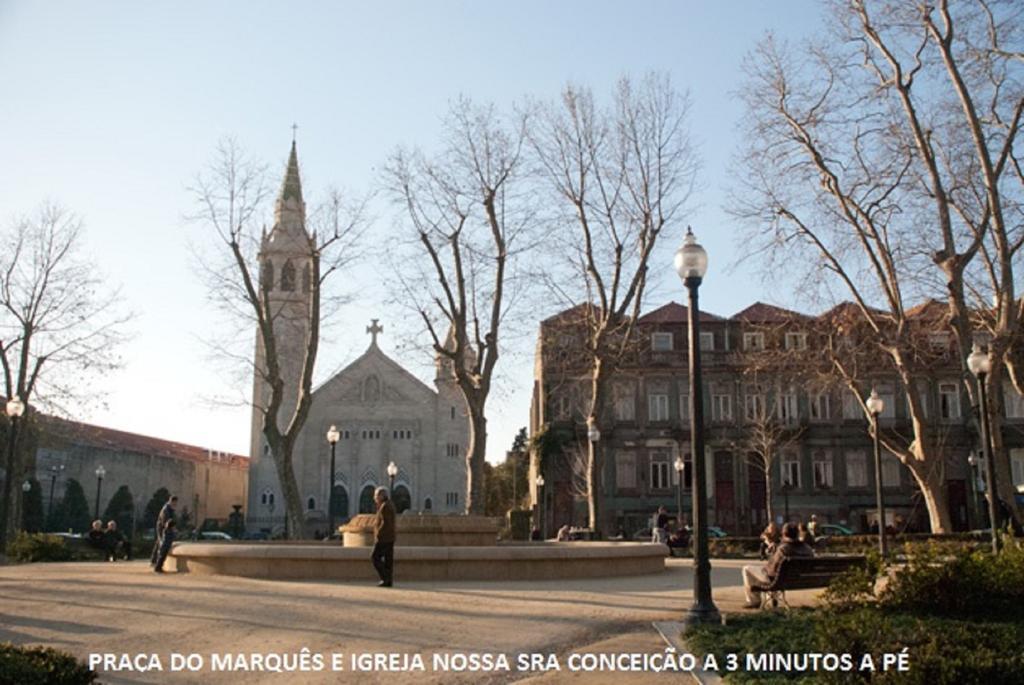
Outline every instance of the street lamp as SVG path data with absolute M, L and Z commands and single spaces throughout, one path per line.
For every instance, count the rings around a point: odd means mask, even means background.
M 986 378 L 991 369 L 991 357 L 987 354 L 982 352 L 980 346 L 975 342 L 972 352 L 967 359 L 968 369 L 977 377 L 980 402 L 980 422 L 982 447 L 986 470 L 986 482 L 988 497 L 988 505 L 993 553 L 999 553 L 999 538 L 997 512 L 997 493 L 995 479 L 995 469 L 994 456 L 991 449 Z
M 976 516 L 980 522 L 982 519 L 982 507 L 978 497 L 978 483 L 980 475 L 979 466 L 979 462 L 975 454 L 970 452 L 967 459 L 970 469 L 970 481 L 974 508 Z M 977 527 L 981 528 L 982 524 Z
M 599 485 L 601 477 L 598 473 L 598 452 L 601 433 L 597 425 L 597 419 L 594 415 L 590 415 L 587 420 L 587 432 L 589 455 L 587 470 L 587 479 L 589 518 L 594 529 L 592 533 L 596 538 L 600 536 L 603 530 L 603 511 L 604 505 L 601 499 L 603 493 Z
M 700 329 L 698 291 L 708 265 L 707 253 L 696 241 L 691 229 L 688 226 L 684 244 L 675 252 L 674 267 L 689 293 L 688 332 L 690 396 L 693 400 L 691 414 L 691 438 L 694 481 L 692 491 L 693 508 L 692 521 L 694 532 L 694 602 L 683 622 L 688 626 L 703 623 L 720 622 L 720 615 L 712 600 L 708 536 L 707 503 L 703 425 L 703 392 L 701 374 L 700 343 Z
M 96 468 L 95 473 L 97 480 L 97 488 L 95 510 L 95 514 L 94 519 L 99 519 L 101 490 L 103 478 L 106 474 L 105 468 L 101 465 Z
M 887 551 L 885 512 L 882 490 L 882 478 L 879 421 L 879 417 L 884 410 L 885 403 L 873 388 L 870 395 L 866 402 L 866 406 L 871 417 L 873 438 L 873 443 L 875 474 L 876 504 L 878 515 L 879 543 L 880 554 L 885 558 Z
M 542 475 L 538 475 L 535 480 L 538 496 L 538 516 L 540 520 L 540 524 L 539 526 L 542 540 L 546 539 L 545 531 L 546 525 L 544 507 L 544 494 L 543 490 L 545 482 Z
M 51 476 L 51 485 L 49 498 L 48 517 L 52 519 L 53 506 L 55 490 L 55 484 L 59 474 L 64 470 L 65 466 L 63 464 L 57 465 L 55 464 L 50 466 Z
M 398 473 L 398 468 L 394 461 L 390 461 L 386 468 L 387 474 L 389 478 L 389 487 L 390 495 L 393 499 L 394 495 L 394 484 L 395 478 Z
M 333 498 L 335 482 L 336 444 L 340 438 L 340 433 L 335 425 L 331 425 L 325 436 L 330 444 L 330 467 L 328 500 L 328 509 L 329 537 L 335 532 L 334 523 L 334 498 Z
M 677 522 L 680 527 L 682 526 L 682 504 L 683 478 L 685 466 L 685 462 L 680 454 L 675 461 L 674 466 L 677 473 Z
M 5 478 L 2 514 L 0 518 L 0 550 L 7 537 L 8 522 L 14 513 L 12 503 L 14 492 L 14 480 L 12 476 L 16 470 L 16 438 L 18 421 L 25 411 L 25 404 L 15 395 L 6 404 L 6 412 L 10 420 L 10 431 L 5 471 L 7 475 Z

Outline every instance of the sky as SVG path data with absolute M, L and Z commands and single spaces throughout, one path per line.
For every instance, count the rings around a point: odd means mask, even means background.
M 204 399 L 240 391 L 210 360 L 202 341 L 224 324 L 208 300 L 189 247 L 210 245 L 185 217 L 194 208 L 188 187 L 224 137 L 233 136 L 255 157 L 283 173 L 295 122 L 306 200 L 331 184 L 359 194 L 373 190 L 388 154 L 397 146 L 435 146 L 449 102 L 460 95 L 505 107 L 525 97 L 551 99 L 570 80 L 606 94 L 621 75 L 663 71 L 692 96 L 691 136 L 698 143 L 704 167 L 694 209 L 685 218 L 709 252 L 710 268 L 701 291 L 702 309 L 729 316 L 757 300 L 799 306 L 763 283 L 751 267 L 725 269 L 737 259 L 737 237 L 723 208 L 741 110 L 735 92 L 742 84 L 741 61 L 767 30 L 794 41 L 816 32 L 821 4 L 810 0 L 705 2 L 453 2 L 342 2 L 226 0 L 164 3 L 0 0 L 0 222 L 6 225 L 48 201 L 58 202 L 84 219 L 86 252 L 123 296 L 123 307 L 135 313 L 122 368 L 94 388 L 102 404 L 74 418 L 114 428 L 241 454 L 248 453 L 250 410 L 244 407 L 211 407 Z M 370 342 L 363 330 L 373 317 L 385 326 L 380 346 L 427 383 L 433 376 L 429 359 L 410 350 L 415 341 L 395 338 L 406 311 L 390 303 L 388 275 L 373 253 L 344 278 L 358 296 L 338 313 L 318 361 L 318 379 L 359 356 Z M 490 462 L 500 461 L 518 429 L 528 423 L 533 341 L 525 340 L 502 361 L 502 385 L 489 404 Z M 664 274 L 647 310 L 683 296 L 670 264 L 685 225 L 665 237 L 651 269 Z M 377 204 L 367 239 L 380 246 L 397 230 L 390 207 Z

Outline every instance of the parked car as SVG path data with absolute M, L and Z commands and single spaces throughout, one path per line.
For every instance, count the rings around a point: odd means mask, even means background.
M 214 541 L 229 541 L 233 540 L 232 536 L 226 533 L 219 531 L 203 531 L 198 533 L 197 538 L 199 540 Z
M 716 526 L 709 526 L 707 530 L 710 538 L 722 538 L 727 537 L 728 534 L 722 529 Z
M 818 536 L 848 536 L 854 534 L 852 530 L 847 527 L 837 524 L 819 524 L 817 527 Z

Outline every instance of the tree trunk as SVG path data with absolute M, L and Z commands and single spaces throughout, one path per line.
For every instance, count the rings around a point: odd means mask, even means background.
M 765 470 L 765 496 L 766 512 L 768 523 L 774 522 L 773 495 L 770 468 L 766 467 Z
M 465 457 L 467 469 L 466 505 L 465 510 L 467 514 L 481 515 L 485 513 L 485 480 L 484 470 L 487 441 L 487 421 L 483 411 L 482 402 L 471 402 L 467 399 L 467 404 L 470 421 L 470 444 Z
M 304 532 L 304 524 L 302 516 L 302 502 L 294 472 L 292 449 L 282 442 L 278 445 L 270 444 L 271 449 L 285 505 L 286 539 L 302 539 Z
M 597 539 L 603 539 L 604 517 L 604 510 L 602 479 L 604 464 L 604 451 L 602 441 L 592 442 L 588 436 L 587 483 L 588 524 Z M 594 420 L 594 426 L 600 429 L 600 420 L 603 415 L 604 400 L 607 383 L 607 372 L 603 360 L 596 356 L 591 375 L 591 397 L 589 417 Z M 607 440 L 610 435 L 604 435 L 601 440 Z
M 929 516 L 931 530 L 932 534 L 944 534 L 952 532 L 952 523 L 948 505 L 945 474 L 945 470 L 934 455 L 928 459 L 924 459 L 918 442 L 913 451 L 912 458 L 907 460 L 907 465 L 918 484 Z

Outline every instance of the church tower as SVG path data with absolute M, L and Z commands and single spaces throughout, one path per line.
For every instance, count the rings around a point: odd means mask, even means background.
M 260 291 L 271 317 L 278 361 L 284 386 L 284 400 L 278 414 L 278 426 L 284 431 L 295 408 L 310 329 L 315 251 L 315 238 L 306 231 L 306 212 L 302 192 L 296 146 L 293 139 L 283 183 L 275 204 L 273 227 L 269 234 L 264 230 L 258 255 Z M 262 338 L 257 330 L 255 350 L 249 499 L 247 517 L 252 524 L 273 529 L 283 524 L 285 506 L 274 462 L 262 433 L 264 410 L 270 399 L 270 387 L 266 378 L 266 352 Z

